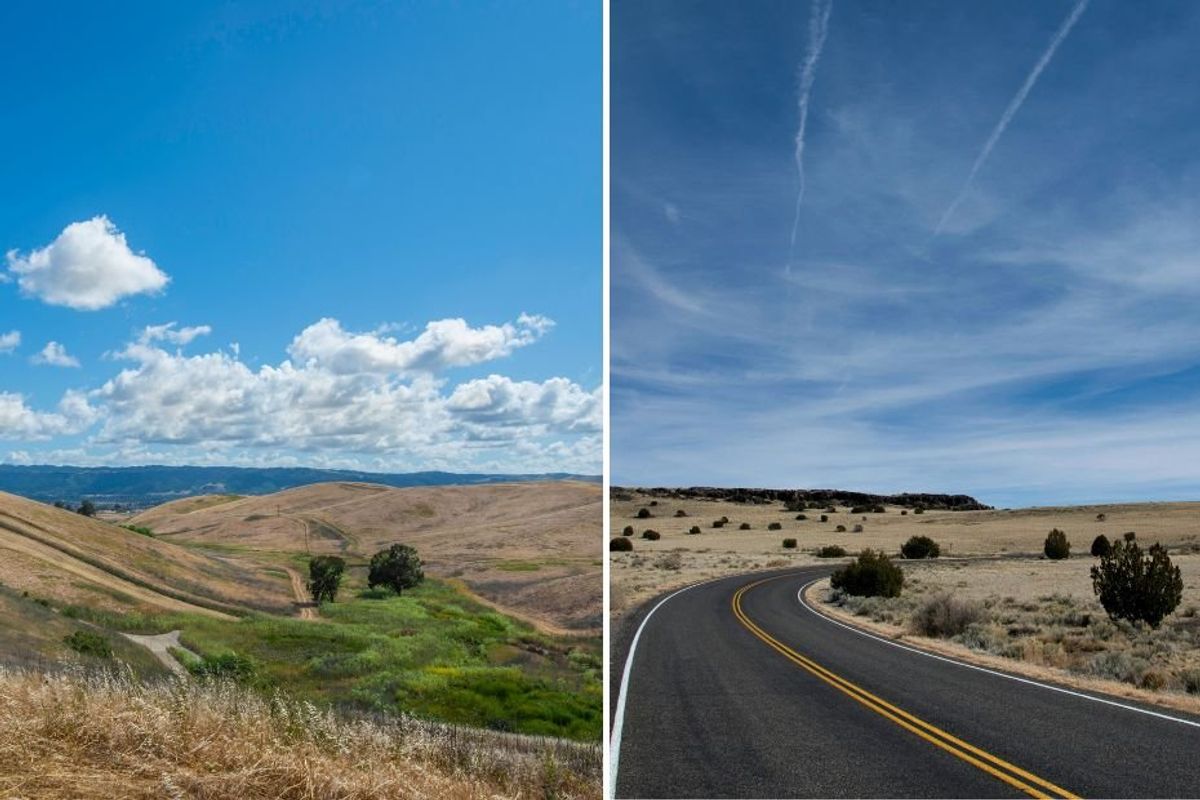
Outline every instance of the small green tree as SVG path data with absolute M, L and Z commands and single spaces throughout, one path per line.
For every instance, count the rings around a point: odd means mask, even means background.
M 313 557 L 309 562 L 309 573 L 310 577 L 307 587 L 310 595 L 315 603 L 319 604 L 324 601 L 335 602 L 345 568 L 345 562 L 341 557 L 326 555 Z
M 424 578 L 422 563 L 414 547 L 402 544 L 393 544 L 387 549 L 376 553 L 371 559 L 369 567 L 368 580 L 369 587 L 384 586 L 392 589 L 399 595 L 406 589 L 416 587 Z
M 653 515 L 648 508 L 643 507 L 638 511 L 636 515 L 638 519 L 644 519 L 651 518 Z
M 1111 551 L 1111 543 L 1104 534 L 1099 534 L 1093 541 L 1090 552 L 1092 556 L 1099 557 L 1108 555 Z
M 1044 553 L 1047 558 L 1055 560 L 1059 560 L 1068 558 L 1070 554 L 1070 544 L 1064 532 L 1056 528 L 1049 532 L 1044 543 Z
M 1182 598 L 1183 584 L 1180 568 L 1173 565 L 1165 549 L 1157 542 L 1144 554 L 1135 540 L 1113 542 L 1109 555 L 1102 556 L 1098 565 L 1090 568 L 1094 591 L 1108 614 L 1112 619 L 1141 620 L 1155 628 L 1178 606 Z
M 619 537 L 615 537 L 610 540 L 609 550 L 615 552 L 626 552 L 634 550 L 632 542 L 628 537 L 621 536 Z
M 897 565 L 893 564 L 886 554 L 868 549 L 862 551 L 855 561 L 834 572 L 831 577 L 831 587 L 851 595 L 868 596 L 896 597 L 900 594 L 904 580 L 903 572 Z
M 88 517 L 95 517 L 97 512 L 95 504 L 90 499 L 84 499 L 77 510 L 78 514 Z
M 940 556 L 940 545 L 929 536 L 913 536 L 901 546 L 901 553 L 904 559 L 915 559 L 936 558 Z

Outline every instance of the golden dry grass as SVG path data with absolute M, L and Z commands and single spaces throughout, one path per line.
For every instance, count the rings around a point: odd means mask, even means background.
M 343 718 L 307 704 L 264 698 L 231 685 L 206 685 L 172 682 L 146 686 L 116 675 L 39 674 L 0 670 L 0 796 L 26 798 L 272 798 L 280 800 L 365 800 L 377 798 L 600 798 L 600 746 L 463 729 L 405 719 L 388 722 Z
M 243 549 L 248 553 L 331 553 L 363 559 L 396 541 L 416 546 L 431 576 L 460 579 L 469 591 L 502 609 L 551 631 L 596 634 L 601 630 L 602 555 L 599 531 L 602 525 L 602 489 L 596 484 L 565 481 L 459 486 L 396 488 L 357 483 L 317 484 L 268 495 L 213 502 L 192 498 L 151 509 L 135 517 L 133 523 L 149 527 L 168 540 Z M 231 550 L 230 557 L 248 557 Z

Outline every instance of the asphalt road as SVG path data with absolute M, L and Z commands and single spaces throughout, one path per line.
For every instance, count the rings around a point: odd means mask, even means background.
M 1007 797 L 1046 796 L 1123 797 L 1200 797 L 1200 717 L 1138 705 L 1120 698 L 1104 698 L 1140 709 L 1124 708 L 911 652 L 839 625 L 800 605 L 799 588 L 831 572 L 828 566 L 720 579 L 676 594 L 646 616 L 656 600 L 642 608 L 642 627 L 624 694 L 619 691 L 634 624 L 614 649 L 614 766 L 617 797 Z

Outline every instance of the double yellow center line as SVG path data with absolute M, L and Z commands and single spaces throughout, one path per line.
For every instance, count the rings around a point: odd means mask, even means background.
M 792 662 L 870 709 L 923 739 L 1004 782 L 1035 798 L 1077 798 L 1077 796 L 1060 787 L 983 750 L 973 746 L 897 707 L 836 674 L 784 644 L 757 625 L 742 610 L 741 601 L 744 594 L 754 587 L 790 576 L 784 575 L 753 582 L 742 587 L 733 595 L 732 604 L 734 615 L 751 633 Z

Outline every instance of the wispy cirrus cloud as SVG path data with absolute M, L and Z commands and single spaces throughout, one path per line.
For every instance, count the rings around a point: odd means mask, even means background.
M 811 95 L 816 76 L 816 71 L 828 33 L 829 20 L 832 9 L 832 0 L 812 0 L 808 29 L 807 50 L 798 73 L 797 108 L 797 125 L 794 140 L 794 158 L 797 176 L 797 188 L 794 217 L 790 237 L 789 254 L 787 270 L 791 269 L 806 184 L 804 160 L 806 135 Z

